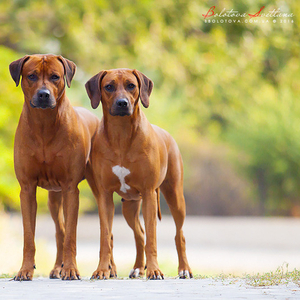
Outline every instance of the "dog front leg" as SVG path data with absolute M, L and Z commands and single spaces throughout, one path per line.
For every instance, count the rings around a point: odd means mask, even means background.
M 36 215 L 37 210 L 36 193 L 36 185 L 25 184 L 27 185 L 21 185 L 20 199 L 21 203 L 21 209 L 23 224 L 24 243 L 23 250 L 23 262 L 20 270 L 14 278 L 14 280 L 20 281 L 27 280 L 32 280 L 34 272 L 35 266 L 34 255 L 35 257 L 35 243 L 34 239 L 35 237 Z
M 96 270 L 92 275 L 91 279 L 107 279 L 111 277 L 110 266 L 111 259 L 112 253 L 112 243 L 111 239 L 112 235 L 112 228 L 114 212 L 114 208 L 113 197 L 112 193 L 100 192 L 97 200 L 99 217 L 100 219 L 100 255 L 99 262 L 98 266 Z
M 61 279 L 66 280 L 73 280 L 80 279 L 80 275 L 77 268 L 76 259 L 76 234 L 78 218 L 79 202 L 79 191 L 77 187 L 69 187 L 63 191 L 63 209 L 65 221 L 65 237 L 63 255 L 63 267 L 61 271 Z
M 145 221 L 146 241 L 145 251 L 146 255 L 146 264 L 147 268 L 146 277 L 149 279 L 164 279 L 164 275 L 160 270 L 158 265 L 157 256 L 157 240 L 156 236 L 157 216 L 157 195 L 154 189 L 153 191 L 142 193 L 142 208 L 143 216 Z

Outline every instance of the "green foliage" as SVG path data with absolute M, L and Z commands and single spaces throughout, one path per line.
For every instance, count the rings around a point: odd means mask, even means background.
M 296 95 L 289 95 L 290 90 L 276 90 L 271 87 L 264 90 L 258 90 L 258 96 L 253 98 L 253 102 L 248 106 L 245 114 L 233 114 L 232 121 L 233 126 L 228 131 L 228 140 L 239 147 L 247 155 L 246 159 L 242 162 L 244 168 L 250 178 L 254 178 L 261 187 L 261 199 L 265 204 L 265 209 L 270 212 L 279 207 L 284 211 L 292 204 L 299 202 L 300 158 L 300 150 L 299 135 L 300 121 L 299 117 L 300 111 L 300 105 L 296 100 Z
M 19 88 L 16 88 L 14 83 L 9 74 L 8 66 L 10 62 L 18 58 L 19 55 L 8 49 L 2 46 L 1 45 L 0 50 L 1 61 L 0 59 L 0 88 L 1 94 L 0 103 L 1 107 L 0 112 L 0 154 L 1 152 L 0 161 L 0 197 L 2 204 L 6 208 L 16 209 L 19 205 L 18 203 L 19 189 L 14 173 L 13 160 L 13 143 L 14 135 L 23 103 L 23 96 Z
M 12 144 L 14 132 L 23 101 L 20 88 L 16 89 L 7 71 L 8 63 L 24 54 L 55 52 L 76 62 L 78 70 L 71 88 L 67 92 L 73 104 L 90 107 L 83 85 L 88 78 L 103 69 L 122 67 L 137 68 L 153 79 L 155 86 L 147 114 L 150 121 L 168 130 L 180 144 L 189 149 L 189 145 L 197 145 L 204 138 L 217 148 L 230 149 L 236 154 L 232 163 L 254 186 L 253 198 L 261 201 L 262 213 L 288 213 L 299 200 L 299 161 L 300 146 L 298 141 L 299 125 L 298 117 L 300 108 L 297 99 L 299 92 L 299 24 L 300 4 L 295 1 L 279 2 L 274 0 L 264 1 L 211 0 L 204 4 L 200 1 L 144 0 L 107 1 L 101 0 L 50 0 L 46 1 L 30 0 L 3 0 L 0 4 L 0 44 L 5 46 L 0 48 L 1 104 L 0 120 L 1 140 L 0 196 L 5 207 L 16 208 L 18 190 L 13 171 Z M 267 11 L 280 7 L 282 11 L 294 13 L 293 23 L 255 23 L 235 24 L 205 23 L 202 15 L 213 5 L 218 13 L 224 8 L 249 13 L 256 13 L 264 4 Z M 186 167 L 187 173 L 194 174 L 199 165 L 191 163 Z M 90 199 L 88 188 L 84 186 L 84 199 Z M 191 194 L 199 193 L 197 185 Z M 86 207 L 94 206 L 87 200 Z M 95 114 L 102 115 L 99 109 Z

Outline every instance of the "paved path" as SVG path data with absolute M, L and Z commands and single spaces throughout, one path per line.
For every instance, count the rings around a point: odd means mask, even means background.
M 56 299 L 151 299 L 175 299 L 179 298 L 184 299 L 229 299 L 227 300 L 240 299 L 258 300 L 265 299 L 287 299 L 291 300 L 300 298 L 300 287 L 292 283 L 287 286 L 283 285 L 264 288 L 256 288 L 247 286 L 242 280 L 233 283 L 229 280 L 221 281 L 217 281 L 210 279 L 189 280 L 169 279 L 161 281 L 131 280 L 119 280 L 91 281 L 87 279 L 76 281 L 67 282 L 59 280 L 53 280 L 42 278 L 36 278 L 31 282 L 16 282 L 5 279 L 0 279 L 0 299 L 29 299 L 33 300 Z

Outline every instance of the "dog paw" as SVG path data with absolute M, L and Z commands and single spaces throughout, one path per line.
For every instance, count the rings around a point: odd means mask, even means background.
M 109 279 L 111 275 L 111 271 L 109 269 L 105 270 L 107 269 L 98 269 L 92 274 L 91 279 L 101 279 L 99 280 L 105 279 Z
M 164 279 L 164 274 L 157 268 L 152 270 L 148 268 L 147 271 L 147 279 L 154 280 L 159 280 Z
M 179 272 L 179 278 L 182 279 L 189 279 L 193 278 L 193 276 L 191 272 L 187 270 L 182 270 L 180 271 Z
M 33 275 L 34 271 L 32 267 L 32 269 L 22 268 L 13 279 L 13 280 L 18 281 L 31 281 L 33 279 Z
M 129 274 L 129 278 L 136 278 L 140 277 L 144 275 L 145 274 L 141 272 L 140 269 L 141 268 L 134 268 L 136 269 L 132 269 Z
M 49 277 L 51 279 L 60 279 L 61 277 L 61 273 L 62 267 L 58 267 L 56 266 L 52 269 L 54 270 L 51 270 Z
M 61 270 L 60 274 L 61 276 L 59 277 L 63 280 L 81 280 L 79 272 L 76 267 L 66 268 L 64 266 Z

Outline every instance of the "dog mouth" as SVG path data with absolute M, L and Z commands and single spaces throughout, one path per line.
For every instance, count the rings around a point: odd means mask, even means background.
M 121 113 L 117 113 L 116 116 L 121 116 L 122 117 L 124 116 L 128 116 L 131 115 L 127 112 L 119 112 Z
M 126 116 L 130 116 L 131 114 L 128 108 L 124 109 L 112 109 L 109 111 L 110 115 L 115 116 L 119 116 L 123 117 Z
M 45 109 L 49 109 L 47 108 L 53 109 L 57 106 L 56 105 L 44 104 L 34 105 L 30 100 L 30 106 L 33 108 L 39 108 L 44 110 Z

